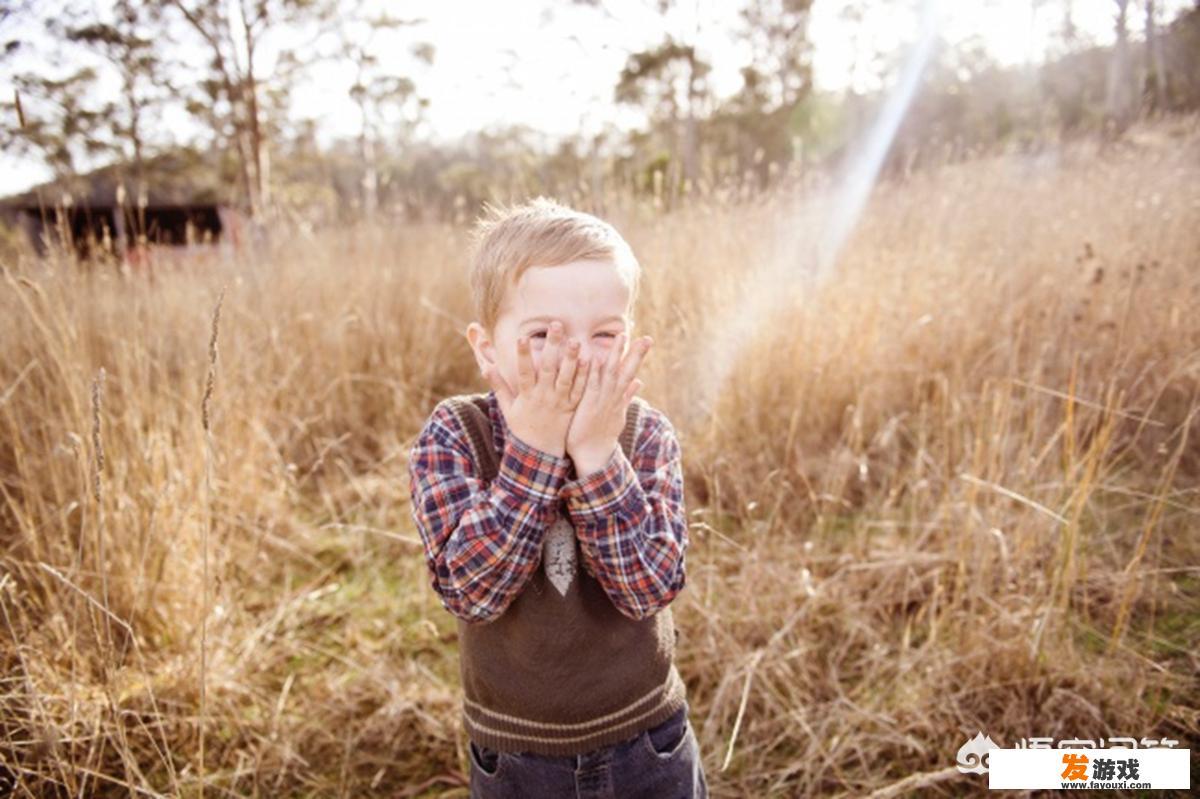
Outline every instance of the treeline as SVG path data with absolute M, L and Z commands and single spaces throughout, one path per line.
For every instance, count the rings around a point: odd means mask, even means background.
M 422 20 L 369 14 L 361 0 L 265 0 L 247 5 L 188 0 L 115 0 L 111 17 L 97 18 L 93 4 L 82 4 L 41 20 L 32 2 L 9 4 L 0 16 L 0 58 L 19 94 L 4 104 L 3 147 L 46 163 L 63 187 L 79 183 L 85 164 L 98 158 L 116 163 L 133 197 L 171 170 L 170 183 L 189 180 L 260 219 L 288 216 L 319 225 L 380 213 L 403 218 L 459 219 L 471 216 L 485 199 L 538 192 L 597 200 L 616 190 L 648 194 L 667 209 L 691 191 L 760 192 L 784 174 L 836 159 L 881 103 L 882 95 L 822 94 L 812 84 L 811 0 L 747 0 L 735 35 L 749 42 L 755 58 L 741 67 L 742 87 L 731 97 L 715 97 L 708 79 L 713 67 L 681 31 L 670 31 L 658 46 L 628 53 L 611 101 L 644 110 L 650 124 L 642 130 L 565 138 L 547 152 L 537 131 L 518 125 L 483 131 L 453 144 L 428 142 L 414 134 L 434 100 L 421 94 L 422 79 L 437 62 L 436 44 L 421 37 Z M 1137 116 L 1200 108 L 1200 6 L 1164 22 L 1154 0 L 1113 0 L 1115 45 L 1100 48 L 1074 38 L 1066 2 L 1059 56 L 1037 66 L 1001 67 L 972 42 L 939 47 L 892 151 L 888 168 L 895 170 L 984 148 L 1031 147 L 1065 136 L 1099 132 L 1117 136 Z M 348 91 L 360 114 L 359 135 L 322 146 L 316 121 L 289 118 L 290 101 L 308 70 L 333 59 L 352 65 L 355 77 Z M 120 79 L 117 97 L 97 103 L 98 69 L 93 65 L 55 70 L 14 69 L 28 55 L 46 47 L 79 49 Z M 165 120 L 171 108 L 190 115 L 204 132 L 193 141 L 175 141 Z M 313 45 L 289 48 L 268 73 L 261 65 L 263 48 L 285 34 Z M 404 42 L 412 69 L 402 76 L 383 69 L 380 52 Z M 178 63 L 172 54 L 185 39 L 207 56 L 203 65 Z M 901 55 L 880 67 L 883 86 L 899 71 Z M 47 37 L 5 36 L 5 31 L 27 30 L 35 19 Z M 612 14 L 600 1 L 576 0 L 589 13 Z M 665 20 L 673 1 L 655 0 Z
M 1141 38 L 1131 39 L 1127 26 L 1133 5 L 1124 0 L 1116 0 L 1115 43 L 1108 47 L 1080 46 L 1034 68 L 1000 68 L 970 47 L 945 52 L 926 76 L 926 85 L 899 131 L 889 164 L 894 169 L 910 168 L 926 159 L 956 158 L 976 150 L 999 145 L 1029 150 L 1080 134 L 1119 137 L 1136 118 L 1166 113 L 1184 113 L 1200 109 L 1200 5 L 1185 10 L 1174 20 L 1161 28 L 1155 24 L 1155 3 L 1145 2 Z

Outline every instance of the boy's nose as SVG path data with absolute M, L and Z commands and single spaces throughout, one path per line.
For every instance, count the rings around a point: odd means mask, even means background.
M 580 346 L 577 357 L 594 363 L 607 360 L 618 343 L 615 338 L 599 336 L 589 337 L 585 334 L 575 336 Z M 547 355 L 544 341 L 541 346 L 534 348 L 532 354 L 535 369 L 541 370 L 542 360 Z M 573 335 L 565 333 L 559 351 L 560 360 L 566 353 L 567 344 Z M 625 349 L 629 349 L 629 342 L 626 338 Z
M 600 353 L 600 348 L 589 343 L 585 343 L 580 345 L 579 358 L 591 361 L 597 359 Z
M 587 342 L 581 342 L 577 356 L 581 362 L 585 359 L 593 363 L 605 359 L 611 350 L 611 346 L 598 345 Z M 543 349 L 534 353 L 534 358 L 535 368 L 540 369 L 542 361 L 547 355 Z M 565 357 L 567 352 L 565 342 L 559 353 L 560 360 Z

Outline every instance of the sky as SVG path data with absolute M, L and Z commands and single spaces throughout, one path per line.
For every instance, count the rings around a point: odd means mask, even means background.
M 680 0 L 665 18 L 657 13 L 653 0 L 604 0 L 603 9 L 548 0 L 499 3 L 476 0 L 410 0 L 404 3 L 367 0 L 397 16 L 425 21 L 379 39 L 385 69 L 410 76 L 430 102 L 419 136 L 446 140 L 499 124 L 522 122 L 552 138 L 576 132 L 593 133 L 608 125 L 627 130 L 642 123 L 641 114 L 611 103 L 614 83 L 629 53 L 660 43 L 667 32 L 696 43 L 700 56 L 712 64 L 711 86 L 718 97 L 731 96 L 740 86 L 739 69 L 751 60 L 747 46 L 735 38 L 742 0 Z M 1083 37 L 1100 43 L 1112 42 L 1113 3 L 1108 0 L 957 0 L 943 4 L 943 34 L 953 42 L 977 36 L 994 58 L 1005 65 L 1040 60 L 1053 50 L 1064 1 L 1072 2 L 1072 17 Z M 877 0 L 852 3 L 816 0 L 808 32 L 814 44 L 814 80 L 820 90 L 878 89 L 869 56 L 906 46 L 916 34 L 915 0 Z M 316 119 L 323 142 L 357 133 L 360 115 L 346 92 L 354 74 L 347 64 L 321 66 L 295 95 L 293 114 Z M 0 195 L 20 191 L 50 176 L 42 165 L 0 154 Z M 428 68 L 409 55 L 409 44 L 426 40 L 435 46 L 435 61 Z M 194 124 L 179 111 L 165 121 L 185 138 Z M 295 42 L 269 42 L 263 54 L 268 68 L 278 50 Z M 1190 0 L 1164 0 L 1164 19 L 1170 18 Z M 202 63 L 203 54 L 184 45 L 179 57 L 190 63 Z M 0 95 L 12 96 L 10 75 L 0 70 Z M 101 91 L 115 94 L 116 77 L 106 74 Z M 90 0 L 101 15 L 108 13 L 109 0 Z M 853 6 L 864 10 L 861 23 L 846 18 Z M 1142 25 L 1139 12 L 1131 14 L 1130 25 L 1135 35 Z M 19 70 L 30 66 L 17 61 L 10 66 Z

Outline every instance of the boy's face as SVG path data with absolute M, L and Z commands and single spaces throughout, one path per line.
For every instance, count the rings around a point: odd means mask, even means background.
M 628 316 L 630 291 L 613 262 L 602 260 L 582 260 L 559 266 L 528 268 L 522 275 L 520 281 L 506 292 L 492 337 L 478 321 L 468 325 L 467 336 L 481 369 L 488 363 L 496 364 L 502 377 L 514 391 L 518 390 L 517 339 L 523 335 L 529 336 L 534 369 L 539 369 L 551 321 L 557 319 L 562 324 L 564 345 L 571 337 L 580 341 L 579 357 L 594 362 L 608 355 L 619 333 L 627 332 L 625 351 L 632 334 L 632 321 Z

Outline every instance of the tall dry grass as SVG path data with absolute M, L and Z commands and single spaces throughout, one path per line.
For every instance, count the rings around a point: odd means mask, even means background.
M 713 407 L 694 414 L 695 373 L 722 335 L 713 312 L 763 279 L 755 266 L 790 254 L 791 200 L 737 201 L 716 193 L 667 216 L 630 199 L 606 198 L 605 213 L 629 238 L 647 270 L 638 321 L 658 342 L 644 367 L 645 397 L 680 422 L 692 524 L 687 587 L 675 604 L 680 660 L 714 796 L 959 795 L 985 792 L 986 778 L 955 770 L 956 749 L 979 729 L 1004 746 L 1023 738 L 1167 737 L 1197 748 L 1200 617 L 1200 129 L 1195 118 L 1144 126 L 1116 148 L 1077 143 L 1050 160 L 1000 156 L 928 171 L 878 187 L 832 279 L 808 291 L 786 282 L 763 287 L 790 299 L 742 348 Z M 352 230 L 285 236 L 262 250 L 159 265 L 152 280 L 108 267 L 80 268 L 62 256 L 6 264 L 0 307 L 0 630 L 0 776 L 25 796 L 466 796 L 454 622 L 432 593 L 407 503 L 405 452 L 433 404 L 448 393 L 484 389 L 460 333 L 470 313 L 463 284 L 464 229 L 363 225 Z M 801 202 L 823 202 L 816 187 Z

